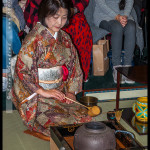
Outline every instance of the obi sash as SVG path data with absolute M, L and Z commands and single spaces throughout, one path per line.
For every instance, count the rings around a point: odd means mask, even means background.
M 39 85 L 45 89 L 50 89 L 57 88 L 62 84 L 63 76 L 63 70 L 62 66 L 56 66 L 58 67 L 46 68 L 38 68 L 38 69 Z

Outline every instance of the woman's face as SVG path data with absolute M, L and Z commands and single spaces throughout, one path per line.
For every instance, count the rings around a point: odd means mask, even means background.
M 59 8 L 59 9 L 55 15 L 53 16 L 49 16 L 45 18 L 45 22 L 48 27 L 48 28 L 52 35 L 53 34 L 54 36 L 55 32 L 58 32 L 66 23 L 68 14 L 68 10 L 63 8 Z

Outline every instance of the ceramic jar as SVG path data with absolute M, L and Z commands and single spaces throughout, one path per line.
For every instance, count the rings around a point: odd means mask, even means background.
M 105 125 L 104 123 L 100 122 L 89 122 L 84 124 L 76 130 L 75 134 L 74 135 L 74 146 L 75 150 L 103 150 L 110 149 L 114 150 L 116 146 L 115 130 L 112 129 Z
M 133 103 L 132 109 L 135 114 L 136 119 L 139 121 L 143 122 L 147 122 L 148 120 L 148 101 L 147 97 L 139 97 L 134 104 Z

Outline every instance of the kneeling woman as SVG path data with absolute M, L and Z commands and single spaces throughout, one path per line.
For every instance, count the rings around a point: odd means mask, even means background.
M 70 11 L 69 0 L 43 0 L 40 5 L 38 15 L 39 21 L 29 33 L 25 38 L 17 59 L 14 77 L 14 84 L 12 90 L 12 100 L 15 106 L 19 112 L 22 118 L 25 125 L 32 131 L 36 131 L 45 135 L 50 136 L 50 126 L 81 123 L 88 122 L 93 119 L 83 112 L 84 109 L 80 106 L 64 98 L 67 97 L 76 100 L 75 94 L 82 91 L 82 81 L 83 75 L 79 63 L 77 52 L 68 34 L 61 30 L 61 29 L 66 23 L 69 17 Z M 26 99 L 25 103 L 22 102 Z

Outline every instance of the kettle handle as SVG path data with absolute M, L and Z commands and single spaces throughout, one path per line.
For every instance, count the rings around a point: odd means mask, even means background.
M 136 112 L 135 107 L 136 109 L 136 103 L 134 103 L 132 107 L 132 110 L 135 114 Z
M 135 137 L 136 136 L 132 133 L 128 131 L 121 130 L 117 130 L 116 129 L 115 134 L 119 132 L 123 133 L 128 134 L 134 139 Z

